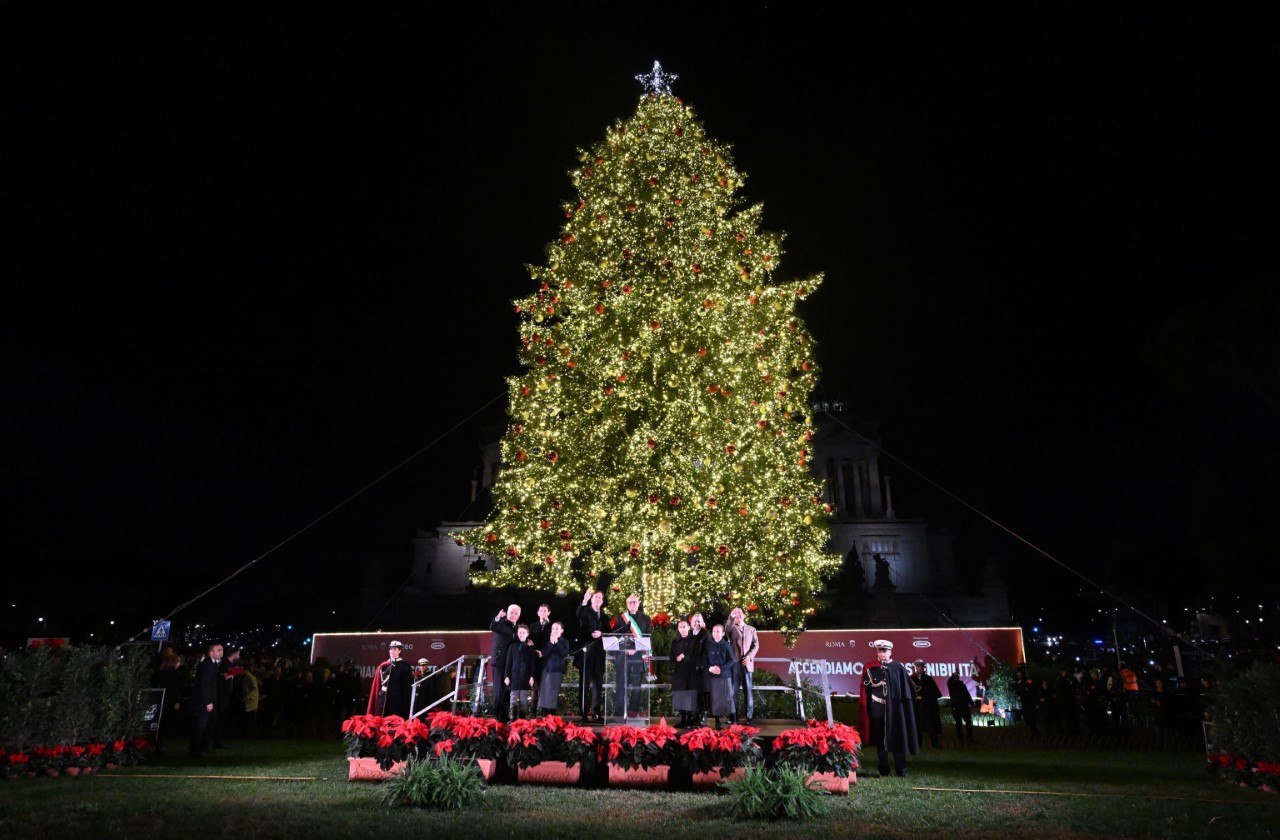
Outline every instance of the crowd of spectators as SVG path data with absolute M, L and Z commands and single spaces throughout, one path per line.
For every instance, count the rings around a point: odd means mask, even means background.
M 304 656 L 256 655 L 244 650 L 228 671 L 217 714 L 217 737 L 220 742 L 241 738 L 341 738 L 341 722 L 366 710 L 368 689 L 357 668 L 348 661 L 335 666 L 323 659 L 311 664 Z M 157 748 L 186 739 L 190 723 L 187 706 L 196 667 L 204 654 L 199 651 L 181 653 L 173 647 L 166 647 L 156 659 L 152 686 L 165 689 L 164 710 L 161 716 Z

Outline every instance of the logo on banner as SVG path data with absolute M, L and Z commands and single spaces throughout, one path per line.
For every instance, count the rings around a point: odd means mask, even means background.
M 927 640 L 914 640 L 912 644 L 914 648 L 927 648 L 931 647 L 931 642 Z
M 436 650 L 440 650 L 445 648 L 446 644 L 442 641 L 437 640 L 431 643 L 431 649 Z

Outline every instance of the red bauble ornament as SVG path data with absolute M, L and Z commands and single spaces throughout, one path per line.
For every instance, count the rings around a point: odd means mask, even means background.
M 717 553 L 721 555 L 727 555 L 729 548 L 726 544 L 720 544 L 717 548 Z
M 496 542 L 497 538 L 495 534 L 489 532 L 485 537 L 486 542 L 491 543 Z
M 553 462 L 557 462 L 559 457 L 557 451 L 550 451 L 547 455 L 548 460 Z
M 545 530 L 550 528 L 551 524 L 548 520 L 542 519 L 539 524 L 541 528 Z
M 518 451 L 516 454 L 516 459 L 519 461 L 523 461 L 527 459 L 527 454 L 523 451 Z
M 681 502 L 680 496 L 674 495 L 669 499 L 669 504 L 674 507 L 679 505 Z

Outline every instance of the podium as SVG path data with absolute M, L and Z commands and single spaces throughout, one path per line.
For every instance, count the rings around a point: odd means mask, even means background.
M 612 725 L 630 725 L 642 727 L 649 725 L 651 693 L 648 657 L 652 650 L 651 638 L 647 636 L 636 636 L 630 633 L 617 633 L 602 635 L 606 657 L 604 704 L 605 723 Z

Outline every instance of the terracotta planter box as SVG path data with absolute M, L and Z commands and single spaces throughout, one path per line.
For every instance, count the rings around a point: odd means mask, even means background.
M 390 770 L 384 770 L 380 767 L 376 758 L 370 758 L 348 757 L 349 768 L 348 781 L 381 781 L 389 778 L 400 771 L 404 767 L 406 762 L 397 762 L 393 764 Z
M 669 786 L 670 767 L 664 765 L 651 768 L 636 768 L 624 769 L 610 764 L 609 768 L 609 785 L 619 787 L 665 788 Z
M 812 773 L 809 778 L 810 782 L 821 782 L 823 787 L 827 792 L 838 795 L 848 795 L 851 784 L 856 784 L 856 771 L 843 778 L 834 773 Z
M 486 782 L 492 782 L 496 771 L 497 761 L 493 759 L 485 759 L 481 758 L 476 760 L 478 766 L 482 775 Z
M 722 776 L 718 767 L 707 773 L 692 773 L 692 784 L 695 789 L 708 789 L 713 788 L 722 782 L 744 778 L 746 769 L 740 767 L 733 770 L 728 776 Z
M 519 768 L 517 772 L 517 779 L 520 784 L 575 785 L 580 780 L 582 767 L 580 763 L 570 767 L 564 762 L 556 761 L 545 761 L 537 765 L 525 768 Z

